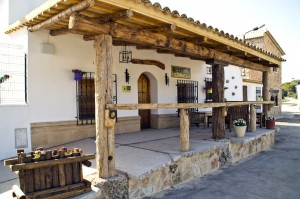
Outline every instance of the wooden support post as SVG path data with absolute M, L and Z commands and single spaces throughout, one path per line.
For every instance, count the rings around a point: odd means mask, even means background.
M 268 101 L 270 100 L 269 89 L 269 73 L 270 72 L 266 71 L 264 72 L 263 73 L 263 79 L 262 77 L 263 81 L 263 101 Z M 267 117 L 267 115 L 270 115 L 268 114 L 270 107 L 270 105 L 265 105 L 264 103 L 263 107 L 263 111 Z
M 250 107 L 250 123 L 249 128 L 250 126 L 249 131 L 252 132 L 256 132 L 256 110 L 255 105 L 251 104 Z
M 224 102 L 224 66 L 228 65 L 227 63 L 213 59 L 210 59 L 206 61 L 207 64 L 211 64 L 212 66 L 212 99 L 214 103 Z M 224 113 L 226 112 L 226 108 L 224 107 L 218 107 L 212 109 L 212 138 L 215 139 L 224 139 L 225 137 L 225 118 Z
M 180 139 L 181 151 L 188 151 L 189 149 L 189 119 L 188 114 L 186 109 L 180 109 Z
M 106 104 L 110 104 L 113 102 L 112 97 L 112 45 L 112 37 L 109 35 L 96 35 L 94 44 L 95 54 L 95 96 L 96 130 L 96 155 L 97 168 L 99 176 L 105 178 L 115 175 L 115 167 L 114 160 L 115 162 L 114 145 L 114 127 L 107 127 L 105 124 L 105 110 Z

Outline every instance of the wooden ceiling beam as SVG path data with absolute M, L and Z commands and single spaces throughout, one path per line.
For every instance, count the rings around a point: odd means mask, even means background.
M 116 13 L 105 15 L 100 17 L 99 19 L 99 23 L 115 22 L 116 21 L 120 20 L 124 20 L 132 17 L 133 15 L 133 11 L 131 10 L 126 10 Z
M 55 15 L 47 20 L 40 23 L 36 25 L 29 27 L 28 26 L 28 31 L 33 32 L 42 29 L 44 29 L 50 26 L 55 23 L 67 18 L 73 13 L 75 12 L 79 12 L 85 10 L 94 5 L 95 5 L 95 1 L 93 0 L 85 0 L 80 3 L 73 6 Z
M 207 37 L 203 37 L 199 36 L 197 37 L 190 37 L 182 38 L 182 40 L 189 42 L 191 42 L 197 44 L 201 44 L 206 43 L 208 42 L 208 38 Z
M 140 28 L 140 30 L 145 30 L 156 33 L 164 32 L 165 33 L 173 33 L 176 29 L 177 28 L 175 24 L 170 24 L 172 25 L 167 24 L 169 25 L 161 26 L 150 27 L 144 28 Z
M 83 35 L 90 34 L 84 31 L 76 30 L 72 30 L 64 28 L 63 29 L 51 30 L 50 29 L 50 34 L 51 36 L 55 36 L 68 34 L 72 33 L 70 34 L 78 34 Z
M 92 34 L 110 34 L 114 38 L 130 42 L 138 43 L 142 45 L 147 45 L 162 49 L 169 50 L 179 53 L 185 53 L 195 57 L 204 57 L 214 59 L 221 60 L 230 64 L 251 69 L 262 71 L 268 71 L 268 68 L 260 64 L 254 63 L 244 59 L 212 49 L 207 48 L 203 46 L 170 37 L 163 34 L 158 33 L 154 33 L 146 30 L 138 30 L 122 25 L 116 23 L 112 24 L 102 24 L 94 22 L 94 20 L 85 18 L 78 15 L 74 14 L 70 16 L 69 25 L 69 29 L 84 31 L 89 32 Z
M 174 54 L 174 52 L 169 50 L 167 50 L 157 49 L 157 53 L 164 54 Z
M 230 52 L 230 54 L 231 54 L 238 57 L 246 58 L 248 55 L 248 53 L 246 52 Z

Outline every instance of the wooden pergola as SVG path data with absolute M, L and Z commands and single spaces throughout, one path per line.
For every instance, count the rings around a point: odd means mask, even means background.
M 283 59 L 264 50 L 251 45 L 229 34 L 188 17 L 184 14 L 180 15 L 177 11 L 172 11 L 168 8 L 163 8 L 157 3 L 153 4 L 148 0 L 50 0 L 7 28 L 6 33 L 8 34 L 24 27 L 32 32 L 47 28 L 52 36 L 57 36 L 65 34 L 75 34 L 82 35 L 85 41 L 94 40 L 95 64 L 95 93 L 96 115 L 96 137 L 97 167 L 100 177 L 109 177 L 115 175 L 115 137 L 114 133 L 116 110 L 132 110 L 145 109 L 180 108 L 180 129 L 181 151 L 189 151 L 189 120 L 185 109 L 192 108 L 213 107 L 212 130 L 214 139 L 221 139 L 225 137 L 225 123 L 226 107 L 241 105 L 250 105 L 250 130 L 255 132 L 256 120 L 255 104 L 264 104 L 264 111 L 268 111 L 268 106 L 273 103 L 269 101 L 269 75 L 270 67 L 280 67 Z M 140 49 L 153 49 L 160 53 L 173 54 L 180 57 L 185 57 L 195 60 L 201 60 L 212 66 L 213 96 L 213 103 L 181 104 L 112 104 L 112 45 L 125 45 L 133 45 Z M 224 67 L 229 64 L 263 72 L 263 102 L 224 102 Z

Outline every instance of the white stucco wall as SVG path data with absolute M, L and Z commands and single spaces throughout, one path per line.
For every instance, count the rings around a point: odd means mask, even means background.
M 40 31 L 33 33 L 29 33 L 28 64 L 28 102 L 30 106 L 30 118 L 31 122 L 61 121 L 70 120 L 75 120 L 76 112 L 76 85 L 73 76 L 72 69 L 81 69 L 87 71 L 94 71 L 93 63 L 94 55 L 92 42 L 87 42 L 82 39 L 82 37 L 74 35 L 66 35 L 55 37 L 48 36 L 49 31 Z M 48 42 L 54 46 L 55 50 L 54 54 L 43 54 L 41 51 L 41 44 Z
M 1 152 L 0 155 L 0 160 L 7 158 L 12 157 L 16 155 L 15 140 L 15 129 L 20 128 L 26 128 L 27 134 L 28 148 L 25 148 L 26 153 L 27 152 L 31 151 L 30 133 L 30 129 L 29 106 L 26 104 L 22 105 L 0 105 L 0 137 L 4 139 L 0 139 Z M 4 40 L 4 43 L 12 43 L 24 46 L 23 47 L 24 53 L 28 53 L 27 49 L 28 43 L 27 36 L 27 32 L 26 28 L 16 32 L 8 36 L 6 35 L 7 39 Z
M 28 104 L 22 107 L 0 107 L 7 115 L 1 117 L 1 136 L 10 139 L 7 141 L 0 141 L 1 144 L 9 149 L 7 153 L 1 155 L 0 159 L 8 158 L 15 155 L 14 142 L 14 128 L 27 128 L 30 145 L 30 123 L 41 122 L 62 121 L 75 120 L 76 112 L 76 89 L 73 77 L 72 69 L 78 68 L 88 72 L 94 72 L 94 53 L 93 42 L 84 41 L 81 36 L 71 34 L 53 37 L 49 36 L 49 32 L 45 30 L 32 33 L 28 33 L 25 28 L 23 31 L 18 31 L 9 37 L 14 37 L 14 41 L 23 42 L 26 50 L 28 50 Z M 134 47 L 130 47 L 133 52 L 133 58 L 144 59 L 151 59 L 159 61 L 165 64 L 166 68 L 164 71 L 156 66 L 149 65 L 127 64 L 120 64 L 118 60 L 120 47 L 113 47 L 113 73 L 117 74 L 118 80 L 118 103 L 138 103 L 137 82 L 140 75 L 144 72 L 150 78 L 151 86 L 151 103 L 177 103 L 177 78 L 171 77 L 171 66 L 173 65 L 191 68 L 191 80 L 198 81 L 199 103 L 203 103 L 205 99 L 204 84 L 204 78 L 212 76 L 206 74 L 206 64 L 202 61 L 197 61 L 186 58 L 182 58 L 167 54 L 159 54 L 154 50 L 138 50 Z M 234 66 L 225 67 L 225 83 L 228 78 L 229 82 L 224 84 L 229 88 L 225 92 L 225 96 L 228 101 L 238 101 L 242 100 L 242 82 L 239 68 Z M 53 45 L 55 49 L 54 54 L 42 54 L 41 49 L 41 43 L 48 43 Z M 153 114 L 175 114 L 177 109 L 161 109 L 152 111 Z M 139 111 L 119 111 L 118 116 L 137 116 Z M 122 85 L 130 85 L 132 89 L 130 93 L 126 93 L 122 92 Z M 130 76 L 130 84 L 125 83 L 125 69 L 128 69 Z M 167 73 L 170 79 L 169 86 L 165 85 L 165 73 Z M 203 110 L 211 110 L 209 109 L 200 109 Z M 231 94 L 235 91 L 235 95 Z
M 240 70 L 240 68 L 236 66 L 228 65 L 230 66 L 225 67 L 225 74 L 224 83 L 224 87 L 228 87 L 229 88 L 224 91 L 224 96 L 227 100 L 228 101 L 242 101 L 243 99 L 243 89 L 241 84 L 242 82 L 242 78 Z

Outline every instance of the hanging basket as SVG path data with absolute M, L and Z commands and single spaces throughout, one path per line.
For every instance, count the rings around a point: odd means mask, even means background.
M 74 72 L 74 80 L 79 81 L 77 80 L 82 80 L 83 74 L 82 72 Z

